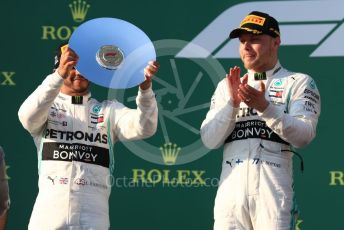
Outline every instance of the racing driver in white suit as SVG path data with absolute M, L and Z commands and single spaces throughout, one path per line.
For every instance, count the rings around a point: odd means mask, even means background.
M 111 182 L 110 177 L 114 167 L 113 144 L 119 140 L 130 140 L 146 138 L 153 135 L 156 131 L 158 110 L 154 94 L 151 87 L 151 77 L 157 72 L 159 65 L 154 61 L 149 62 L 144 71 L 146 80 L 140 84 L 136 101 L 138 109 L 130 109 L 116 101 L 107 101 L 99 102 L 91 97 L 89 90 L 89 83 L 74 67 L 78 60 L 78 56 L 70 48 L 63 46 L 55 59 L 55 72 L 47 76 L 40 86 L 27 98 L 20 108 L 18 113 L 20 121 L 33 137 L 38 152 L 39 192 L 34 206 L 29 225 L 29 229 L 36 230 L 64 229 L 73 230 L 109 230 L 109 207 L 108 202 L 111 189 Z
M 283 68 L 278 60 L 278 49 L 281 42 L 278 22 L 272 17 L 265 13 L 254 11 L 245 17 L 238 28 L 230 32 L 230 38 L 239 38 L 239 53 L 244 65 L 248 72 L 240 80 L 240 67 L 230 68 L 229 74 L 218 85 L 212 98 L 210 109 L 201 127 L 201 137 L 206 147 L 214 149 L 224 145 L 222 168 L 220 182 L 215 201 L 214 214 L 214 230 L 285 230 L 294 229 L 297 213 L 294 197 L 292 173 L 292 165 L 293 147 L 303 147 L 310 143 L 316 134 L 316 128 L 320 111 L 320 96 L 314 80 L 309 76 L 304 74 L 291 72 Z

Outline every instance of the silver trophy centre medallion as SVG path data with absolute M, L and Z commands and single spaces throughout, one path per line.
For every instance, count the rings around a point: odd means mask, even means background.
M 105 45 L 101 47 L 100 47 L 96 55 L 96 59 L 99 65 L 103 67 L 104 68 L 111 70 L 115 70 L 118 69 L 123 62 L 124 60 L 124 56 L 123 51 L 119 48 L 113 45 Z

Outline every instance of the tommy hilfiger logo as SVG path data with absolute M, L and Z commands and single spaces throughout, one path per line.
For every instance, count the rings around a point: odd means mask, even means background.
M 59 179 L 59 183 L 62 184 L 68 184 L 69 179 L 65 177 L 62 177 Z
M 91 116 L 91 123 L 94 124 L 103 123 L 104 121 L 104 116 L 103 115 L 100 115 L 96 116 Z
M 280 98 L 282 98 L 283 94 L 284 91 L 282 90 L 270 90 L 269 93 L 269 97 Z

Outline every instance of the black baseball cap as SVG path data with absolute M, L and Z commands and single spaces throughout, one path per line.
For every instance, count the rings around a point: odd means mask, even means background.
M 265 13 L 257 11 L 254 11 L 249 14 L 241 21 L 240 26 L 240 27 L 235 29 L 230 32 L 229 38 L 233 39 L 239 37 L 239 35 L 243 32 L 254 34 L 256 35 L 265 34 L 269 35 L 273 37 L 277 37 L 280 36 L 279 26 L 277 20 L 269 15 Z

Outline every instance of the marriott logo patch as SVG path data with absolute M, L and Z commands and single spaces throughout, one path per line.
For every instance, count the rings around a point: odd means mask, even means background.
M 53 142 L 47 142 L 43 144 L 42 160 L 65 161 L 77 161 L 92 164 L 98 165 L 109 168 L 109 153 L 108 149 L 100 147 L 81 144 L 78 143 L 72 144 Z

